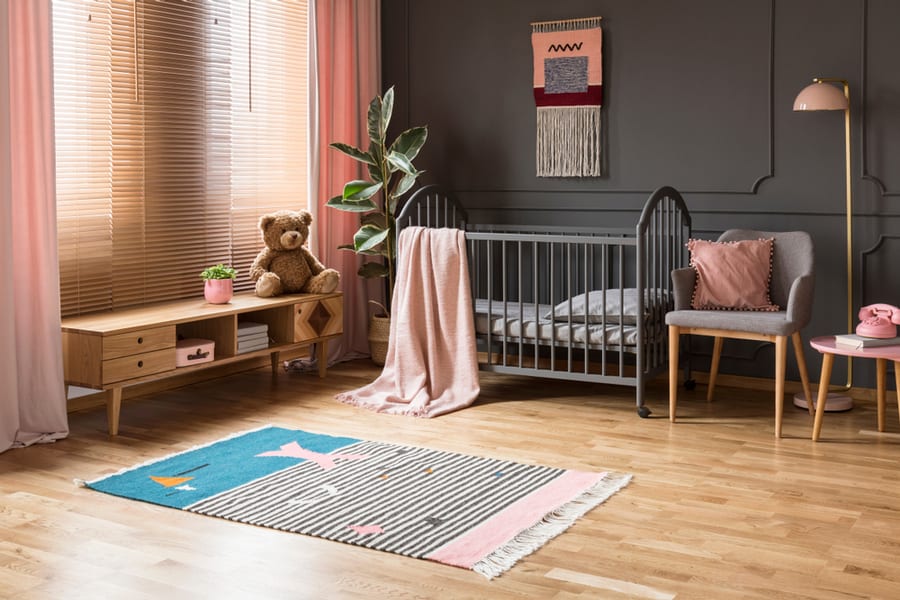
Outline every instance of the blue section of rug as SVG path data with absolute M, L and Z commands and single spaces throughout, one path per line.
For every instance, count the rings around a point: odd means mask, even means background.
M 353 438 L 332 436 L 276 427 L 268 427 L 263 429 L 249 432 L 129 469 L 111 476 L 87 483 L 87 487 L 110 494 L 141 500 L 175 508 L 182 508 L 219 493 L 239 486 L 308 460 L 294 456 L 266 456 L 264 461 L 257 456 L 294 442 L 311 451 L 325 454 L 359 441 Z

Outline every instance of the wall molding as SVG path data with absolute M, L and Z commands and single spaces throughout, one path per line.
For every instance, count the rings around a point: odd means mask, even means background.
M 861 75 L 860 96 L 860 177 L 875 184 L 879 193 L 883 197 L 900 196 L 900 190 L 894 191 L 888 190 L 882 179 L 875 174 L 869 172 L 868 165 L 866 102 L 869 79 L 868 74 L 869 32 L 869 0 L 862 1 L 861 46 L 861 62 L 860 71 Z

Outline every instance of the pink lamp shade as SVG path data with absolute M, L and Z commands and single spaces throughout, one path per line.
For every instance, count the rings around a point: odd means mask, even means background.
M 849 101 L 841 89 L 829 83 L 821 82 L 817 82 L 809 85 L 799 92 L 794 102 L 793 109 L 795 111 L 834 110 L 846 110 L 849 106 Z

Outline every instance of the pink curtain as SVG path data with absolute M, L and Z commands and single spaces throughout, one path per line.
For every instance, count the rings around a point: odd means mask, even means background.
M 50 0 L 0 0 L 0 270 L 5 279 L 0 291 L 0 453 L 10 448 L 59 439 L 67 435 L 68 430 L 62 360 L 56 223 L 53 127 L 51 13 Z
M 329 344 L 329 363 L 369 355 L 367 332 L 369 315 L 374 311 L 368 300 L 384 301 L 383 280 L 364 280 L 355 274 L 362 259 L 350 251 L 336 249 L 338 245 L 351 243 L 359 224 L 358 215 L 326 208 L 325 204 L 332 197 L 340 194 L 346 181 L 369 177 L 359 163 L 328 147 L 331 142 L 348 143 L 364 149 L 368 148 L 366 113 L 369 102 L 380 92 L 380 0 L 316 0 L 313 4 L 315 28 L 311 54 L 312 150 L 310 205 L 315 221 L 311 247 L 326 266 L 336 268 L 341 274 L 341 288 L 344 293 L 344 334 L 339 344 Z

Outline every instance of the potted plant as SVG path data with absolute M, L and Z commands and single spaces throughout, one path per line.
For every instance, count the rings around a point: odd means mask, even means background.
M 380 256 L 382 260 L 364 262 L 356 273 L 363 278 L 387 278 L 387 302 L 392 298 L 395 281 L 396 238 L 395 215 L 401 198 L 413 188 L 417 178 L 425 171 L 418 171 L 412 163 L 426 141 L 427 126 L 414 127 L 404 131 L 388 146 L 386 138 L 393 110 L 394 91 L 392 86 L 381 96 L 377 96 L 370 102 L 367 112 L 367 129 L 370 143 L 367 151 L 342 143 L 330 143 L 331 147 L 366 165 L 371 180 L 353 180 L 346 183 L 341 194 L 328 201 L 327 206 L 347 212 L 360 213 L 360 227 L 354 236 L 352 244 L 345 244 L 338 247 L 368 256 Z M 373 360 L 379 364 L 384 364 L 387 342 L 386 338 L 389 327 L 389 311 L 383 306 L 377 303 L 384 310 L 384 314 L 375 314 L 370 318 L 369 339 Z
M 220 264 L 208 267 L 201 272 L 200 277 L 205 281 L 204 290 L 204 294 L 206 301 L 212 304 L 224 304 L 229 302 L 233 296 L 233 282 L 236 277 L 237 271 L 233 268 Z

